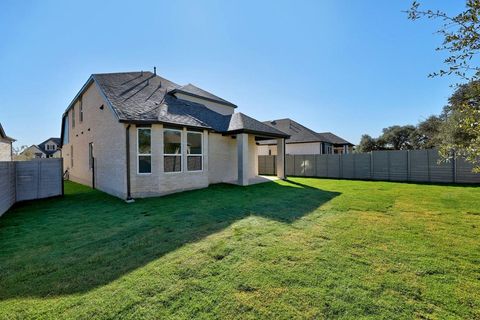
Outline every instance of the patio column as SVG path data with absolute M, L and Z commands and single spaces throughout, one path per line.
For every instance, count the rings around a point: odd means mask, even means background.
M 237 145 L 237 155 L 238 159 L 237 163 L 238 167 L 238 184 L 243 186 L 248 185 L 248 170 L 249 166 L 248 159 L 249 161 L 248 152 L 248 134 L 242 133 L 236 135 Z
M 281 138 L 277 140 L 277 151 L 276 164 L 277 176 L 278 178 L 283 180 L 286 178 L 285 173 L 285 139 Z

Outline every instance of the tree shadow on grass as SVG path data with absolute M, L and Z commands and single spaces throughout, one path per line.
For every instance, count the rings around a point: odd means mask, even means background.
M 130 204 L 101 192 L 73 183 L 66 183 L 66 195 L 62 198 L 48 199 L 17 204 L 11 211 L 0 219 L 0 300 L 18 297 L 44 297 L 86 292 L 94 288 L 108 283 L 188 243 L 198 241 L 229 226 L 236 221 L 252 215 L 268 218 L 283 223 L 291 223 L 321 206 L 340 194 L 303 185 L 297 182 L 286 181 L 266 183 L 245 187 L 224 184 L 211 186 L 206 189 L 185 192 L 163 197 L 142 199 Z

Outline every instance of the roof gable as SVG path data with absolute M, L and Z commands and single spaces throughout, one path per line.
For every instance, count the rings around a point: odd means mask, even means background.
M 188 84 L 187 85 L 177 88 L 173 89 L 170 93 L 174 94 L 177 93 L 181 93 L 204 99 L 235 108 L 237 108 L 238 107 L 234 104 L 213 94 L 198 87 L 192 84 Z

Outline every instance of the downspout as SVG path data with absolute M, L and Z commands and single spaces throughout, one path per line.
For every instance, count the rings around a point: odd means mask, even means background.
M 129 123 L 126 128 L 126 164 L 127 192 L 127 197 L 126 202 L 129 203 L 135 201 L 131 198 L 131 194 L 130 175 L 130 141 L 129 130 L 131 125 Z

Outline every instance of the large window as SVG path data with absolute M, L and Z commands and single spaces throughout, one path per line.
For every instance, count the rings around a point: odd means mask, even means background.
M 187 171 L 202 171 L 203 156 L 202 147 L 202 133 L 198 132 L 187 132 Z
M 138 173 L 141 174 L 151 173 L 151 132 L 150 128 L 137 128 L 137 135 L 138 139 L 137 144 L 137 148 L 138 160 L 137 165 L 138 169 Z
M 181 144 L 182 131 L 178 130 L 170 129 L 164 129 L 164 172 L 182 172 L 182 142 Z

